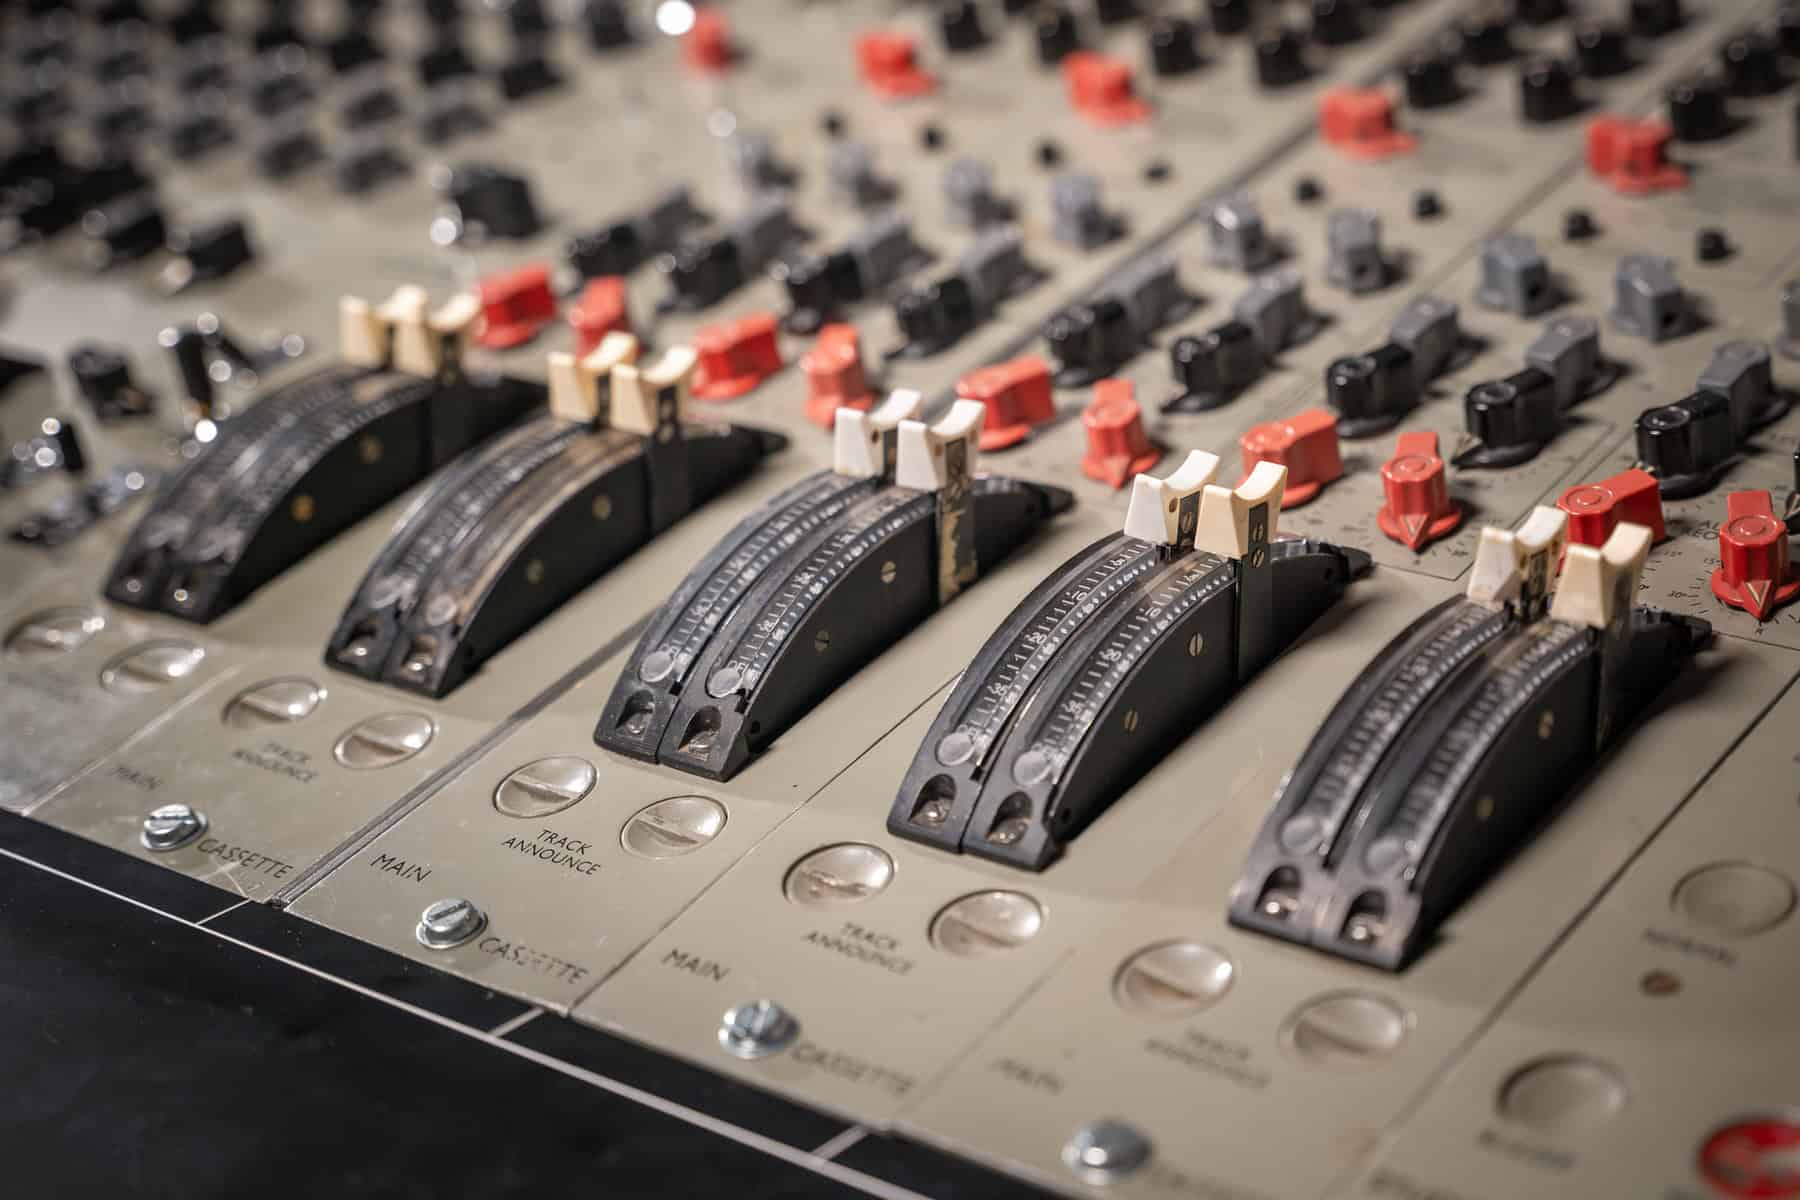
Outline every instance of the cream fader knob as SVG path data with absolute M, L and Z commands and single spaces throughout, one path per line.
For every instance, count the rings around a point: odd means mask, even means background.
M 1495 608 L 1510 604 L 1518 606 L 1529 618 L 1540 612 L 1568 543 L 1568 514 L 1546 506 L 1536 506 L 1517 532 L 1491 527 L 1484 527 L 1466 592 L 1470 601 Z
M 1251 551 L 1253 542 L 1265 544 L 1275 539 L 1277 521 L 1287 476 L 1287 467 L 1264 460 L 1256 465 L 1244 482 L 1235 489 L 1209 484 L 1203 489 L 1195 538 L 1196 548 L 1227 558 L 1241 558 Z M 1267 527 L 1258 538 L 1253 529 L 1253 516 L 1259 508 L 1268 511 Z
M 687 345 L 671 346 L 653 363 L 645 367 L 631 362 L 616 364 L 611 371 L 611 392 L 612 426 L 622 431 L 648 436 L 656 433 L 660 423 L 659 417 L 666 413 L 670 423 L 679 421 L 686 407 L 697 358 L 695 351 Z
M 589 424 L 606 424 L 608 420 L 601 407 L 601 382 L 608 379 L 616 367 L 637 362 L 639 350 L 638 340 L 630 333 L 615 331 L 605 335 L 597 346 L 586 355 L 578 356 L 565 352 L 552 352 L 548 357 L 549 409 L 555 417 Z
M 1562 575 L 1549 611 L 1552 619 L 1604 630 L 1627 618 L 1653 537 L 1649 528 L 1631 523 L 1620 523 L 1600 548 L 1572 544 L 1567 550 Z
M 916 420 L 923 407 L 922 395 L 914 389 L 895 389 L 880 405 L 868 411 L 840 407 L 836 412 L 833 425 L 834 443 L 834 473 L 851 478 L 892 477 L 895 470 L 897 431 L 902 422 Z
M 931 425 L 915 420 L 901 420 L 897 430 L 896 482 L 901 486 L 930 491 L 961 490 L 973 474 L 979 449 L 978 443 L 986 415 L 986 407 L 977 401 L 957 400 L 943 419 Z
M 1173 472 L 1162 478 L 1140 473 L 1135 477 L 1123 529 L 1126 535 L 1154 543 L 1178 547 L 1192 544 L 1199 517 L 1200 494 L 1215 476 L 1220 464 L 1218 456 L 1194 449 Z

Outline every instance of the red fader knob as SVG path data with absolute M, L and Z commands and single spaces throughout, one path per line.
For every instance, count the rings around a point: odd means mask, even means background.
M 1153 444 L 1144 429 L 1141 408 L 1135 399 L 1132 381 L 1125 379 L 1104 379 L 1095 384 L 1094 399 L 1081 416 L 1087 439 L 1087 450 L 1081 468 L 1091 478 L 1120 489 L 1138 474 L 1149 470 L 1161 457 L 1162 451 Z
M 1587 130 L 1586 157 L 1590 172 L 1621 194 L 1636 195 L 1685 187 L 1688 181 L 1686 172 L 1666 160 L 1666 149 L 1672 135 L 1671 127 L 1659 121 L 1604 115 L 1591 120 Z
M 1293 417 L 1257 424 L 1240 437 L 1240 446 L 1246 479 L 1258 463 L 1266 461 L 1286 466 L 1288 474 L 1281 505 L 1284 510 L 1300 507 L 1313 499 L 1325 485 L 1341 477 L 1343 472 L 1335 414 L 1323 409 L 1310 409 Z
M 507 349 L 530 341 L 557 315 L 556 299 L 550 288 L 549 268 L 542 264 L 533 264 L 480 280 L 477 290 L 484 320 L 476 339 L 482 346 L 494 349 Z
M 1416 551 L 1454 531 L 1463 521 L 1463 510 L 1448 494 L 1444 463 L 1439 454 L 1436 432 L 1404 432 L 1398 437 L 1395 455 L 1381 468 L 1385 502 L 1377 517 L 1382 533 Z
M 1727 515 L 1719 533 L 1721 565 L 1712 575 L 1711 586 L 1715 596 L 1727 604 L 1748 611 L 1760 621 L 1767 621 L 1776 609 L 1800 594 L 1800 581 L 1792 577 L 1789 553 L 1789 536 L 1785 523 L 1775 516 L 1770 493 L 1763 489 L 1732 492 L 1727 498 Z
M 686 34 L 682 35 L 682 59 L 691 69 L 705 73 L 719 73 L 729 70 L 738 55 L 725 15 L 712 7 L 701 7 L 694 11 L 693 22 Z
M 1149 105 L 1136 94 L 1131 68 L 1126 62 L 1100 53 L 1085 51 L 1075 51 L 1064 56 L 1061 65 L 1070 104 L 1080 114 L 1096 124 L 1109 126 L 1133 123 L 1147 119 L 1151 110 Z
M 918 67 L 915 39 L 907 34 L 890 31 L 875 31 L 860 36 L 855 44 L 858 71 L 864 83 L 877 95 L 887 99 L 902 99 L 928 94 L 937 88 L 937 78 Z
M 759 313 L 702 328 L 694 335 L 693 345 L 699 362 L 692 394 L 698 398 L 711 401 L 730 400 L 746 394 L 783 366 L 778 339 L 776 318 L 771 313 Z
M 961 377 L 956 386 L 957 397 L 981 402 L 988 410 L 978 444 L 983 451 L 1001 450 L 1023 441 L 1035 426 L 1050 421 L 1054 415 L 1050 369 L 1043 359 L 1032 354 L 979 369 Z
M 1623 521 L 1650 529 L 1653 542 L 1664 540 L 1666 533 L 1659 488 L 1655 478 L 1642 469 L 1633 468 L 1596 483 L 1577 485 L 1565 490 L 1557 505 L 1568 517 L 1569 542 L 1594 547 L 1602 546 L 1615 527 Z
M 843 407 L 866 411 L 872 406 L 873 398 L 860 352 L 860 341 L 857 329 L 850 324 L 826 324 L 820 331 L 814 345 L 800 359 L 800 368 L 807 381 L 808 392 L 804 412 L 809 420 L 827 429 L 833 428 L 837 411 Z
M 622 276 L 605 276 L 592 279 L 584 287 L 576 303 L 568 312 L 568 319 L 577 336 L 577 355 L 586 355 L 597 347 L 606 334 L 613 332 L 632 332 L 630 315 L 626 303 L 626 279 Z
M 1320 96 L 1319 111 L 1321 132 L 1325 141 L 1350 157 L 1362 160 L 1380 159 L 1408 152 L 1416 147 L 1416 138 L 1398 129 L 1395 124 L 1393 100 L 1387 92 L 1378 88 L 1341 87 L 1328 90 Z

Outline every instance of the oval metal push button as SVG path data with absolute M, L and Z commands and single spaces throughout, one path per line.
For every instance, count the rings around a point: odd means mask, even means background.
M 425 749 L 435 735 L 435 725 L 429 717 L 418 713 L 397 712 L 378 715 L 359 722 L 340 737 L 334 749 L 334 756 L 341 765 L 354 769 L 376 769 L 392 766 L 409 759 Z
M 224 714 L 225 723 L 235 728 L 254 729 L 291 723 L 304 719 L 312 714 L 325 696 L 325 691 L 309 679 L 290 677 L 264 681 L 240 693 L 227 704 Z
M 141 644 L 117 656 L 103 668 L 100 675 L 101 685 L 109 691 L 121 693 L 139 693 L 148 692 L 190 676 L 200 665 L 206 656 L 205 649 L 183 639 L 160 639 Z
M 104 618 L 91 610 L 70 606 L 44 610 L 27 616 L 10 630 L 5 641 L 5 652 L 15 656 L 29 658 L 45 657 L 71 652 L 87 642 L 105 627 Z
M 1281 1040 L 1294 1056 L 1307 1064 L 1326 1068 L 1347 1069 L 1368 1066 L 1397 1052 L 1407 1037 L 1411 1022 L 1407 1012 L 1386 999 L 1365 993 L 1343 992 L 1317 997 L 1295 1012 L 1282 1029 Z
M 627 821 L 621 833 L 621 843 L 626 850 L 640 857 L 656 860 L 674 858 L 697 850 L 714 839 L 726 824 L 726 810 L 718 802 L 700 796 L 680 796 L 661 800 L 639 811 Z
M 1023 893 L 1004 890 L 991 890 L 971 894 L 955 900 L 940 911 L 930 924 L 929 937 L 934 946 L 958 957 L 977 958 L 1016 948 L 1036 936 L 1043 926 L 1043 910 L 1034 899 Z
M 493 800 L 496 809 L 506 815 L 519 818 L 539 818 L 559 812 L 582 800 L 592 791 L 597 779 L 596 767 L 584 759 L 574 756 L 553 756 L 539 759 L 514 770 L 497 786 Z
M 823 909 L 858 903 L 880 893 L 891 883 L 895 871 L 893 859 L 880 848 L 862 843 L 843 843 L 822 848 L 805 855 L 791 868 L 784 882 L 784 894 L 789 901 L 808 908 Z
M 1232 962 L 1224 953 L 1208 945 L 1193 941 L 1170 941 L 1144 948 L 1125 961 L 1115 977 L 1113 993 L 1118 1004 L 1129 1011 L 1150 1017 L 1169 1018 L 1194 1014 L 1214 1004 L 1229 988 L 1236 973 Z
M 1084 1183 L 1103 1187 L 1140 1169 L 1151 1158 L 1152 1146 L 1148 1138 L 1134 1126 L 1119 1120 L 1104 1119 L 1083 1123 L 1063 1147 L 1062 1158 L 1065 1166 Z
M 1796 888 L 1786 877 L 1764 867 L 1744 862 L 1720 862 L 1701 867 L 1684 878 L 1675 888 L 1673 906 L 1684 917 L 1718 935 L 1744 938 L 1765 932 L 1786 920 L 1796 906 Z
M 1570 1055 L 1540 1059 L 1519 1069 L 1503 1084 L 1498 1101 L 1499 1112 L 1507 1119 L 1549 1134 L 1565 1134 L 1590 1130 L 1611 1121 L 1624 1107 L 1628 1098 L 1625 1082 L 1611 1066 L 1596 1060 Z

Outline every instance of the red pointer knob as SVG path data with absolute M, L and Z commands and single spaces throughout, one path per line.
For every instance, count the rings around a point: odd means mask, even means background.
M 602 276 L 590 280 L 584 287 L 577 302 L 568 312 L 568 319 L 577 336 L 577 354 L 585 355 L 597 347 L 602 339 L 610 332 L 631 332 L 631 320 L 626 304 L 626 279 L 621 276 Z
M 1269 461 L 1286 467 L 1289 473 L 1281 507 L 1287 511 L 1311 501 L 1325 485 L 1341 477 L 1343 470 L 1335 414 L 1322 409 L 1311 409 L 1290 418 L 1271 421 L 1254 426 L 1240 437 L 1240 445 L 1246 477 L 1260 462 Z
M 1565 490 L 1557 506 L 1568 515 L 1568 537 L 1572 543 L 1595 547 L 1601 547 L 1620 522 L 1634 523 L 1650 529 L 1653 542 L 1662 541 L 1666 535 L 1660 492 L 1655 478 L 1641 469 L 1633 468 L 1596 483 L 1577 485 Z
M 1120 489 L 1138 474 L 1150 469 L 1161 458 L 1161 450 L 1151 442 L 1143 427 L 1141 408 L 1135 399 L 1132 381 L 1125 379 L 1107 379 L 1096 382 L 1094 400 L 1081 416 L 1087 437 L 1087 451 L 1081 464 L 1085 475 Z
M 858 331 L 853 325 L 837 323 L 825 325 L 820 331 L 814 346 L 800 358 L 800 367 L 809 385 L 805 413 L 808 419 L 827 429 L 833 428 L 837 410 L 846 407 L 864 411 L 871 407 L 873 398 L 861 357 Z
M 1378 88 L 1339 87 L 1321 94 L 1319 107 L 1321 132 L 1325 141 L 1353 159 L 1374 160 L 1409 152 L 1416 147 L 1416 138 L 1396 128 L 1393 101 L 1386 91 Z
M 859 73 L 865 84 L 879 96 L 888 99 L 901 99 L 924 95 L 936 89 L 937 79 L 918 67 L 916 59 L 916 42 L 909 34 L 887 31 L 877 31 L 862 35 L 857 39 L 855 50 Z
M 481 279 L 477 289 L 482 309 L 483 323 L 476 337 L 480 345 L 493 349 L 505 349 L 520 345 L 534 338 L 556 316 L 556 300 L 550 289 L 548 268 L 540 263 Z
M 1727 517 L 1718 534 L 1722 566 L 1713 572 L 1711 584 L 1714 595 L 1727 604 L 1748 611 L 1760 621 L 1766 621 L 1776 609 L 1800 594 L 1800 581 L 1792 577 L 1789 555 L 1789 537 L 1785 523 L 1775 516 L 1770 493 L 1761 489 L 1732 492 L 1727 498 Z
M 1672 129 L 1662 122 L 1649 120 L 1641 121 L 1609 115 L 1594 118 L 1588 126 L 1586 152 L 1589 171 L 1621 194 L 1636 195 L 1681 188 L 1687 184 L 1686 172 L 1666 160 L 1666 147 L 1672 136 Z
M 1461 507 L 1448 496 L 1444 462 L 1438 452 L 1438 435 L 1434 432 L 1405 432 L 1398 437 L 1395 455 L 1381 469 L 1386 502 L 1378 514 L 1378 526 L 1386 536 L 1416 551 L 1454 531 L 1464 519 Z
M 1064 56 L 1061 65 L 1071 107 L 1094 124 L 1106 127 L 1143 121 L 1150 115 L 1150 106 L 1136 94 L 1130 66 L 1122 60 L 1091 51 L 1075 51 Z
M 1034 355 L 1026 355 L 1009 361 L 981 368 L 962 377 L 955 386 L 958 398 L 977 400 L 988 409 L 980 439 L 980 449 L 990 452 L 1005 449 L 1025 440 L 1033 427 L 1052 420 L 1054 413 L 1050 371 L 1044 360 Z
M 782 366 L 775 316 L 765 312 L 705 327 L 695 334 L 693 343 L 698 359 L 697 379 L 691 390 L 695 397 L 712 402 L 734 399 L 750 391 Z
M 728 71 L 737 57 L 737 50 L 732 37 L 727 19 L 723 13 L 711 7 L 699 7 L 695 9 L 692 25 L 682 37 L 682 55 L 684 62 L 689 68 L 703 73 L 714 74 Z

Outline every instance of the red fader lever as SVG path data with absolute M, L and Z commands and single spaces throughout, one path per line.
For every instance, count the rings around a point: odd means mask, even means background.
M 1378 88 L 1332 88 L 1321 95 L 1319 105 L 1320 128 L 1325 142 L 1350 157 L 1361 160 L 1375 160 L 1409 152 L 1416 147 L 1416 138 L 1398 129 L 1395 124 L 1393 100 L 1387 92 Z
M 807 381 L 808 392 L 804 412 L 809 420 L 827 429 L 834 428 L 837 412 L 844 408 L 867 412 L 874 400 L 861 356 L 859 333 L 852 324 L 834 323 L 822 327 L 814 344 L 800 359 L 800 368 Z
M 1343 469 L 1335 414 L 1322 409 L 1310 409 L 1292 417 L 1257 424 L 1240 437 L 1240 446 L 1246 480 L 1258 463 L 1267 461 L 1287 467 L 1287 485 L 1281 502 L 1284 511 L 1299 507 L 1314 499 L 1325 485 L 1341 477 Z
M 918 66 L 915 39 L 907 34 L 890 31 L 875 31 L 861 35 L 857 40 L 855 49 L 858 71 L 864 83 L 879 96 L 888 99 L 903 99 L 927 94 L 936 89 L 938 80 Z
M 1104 379 L 1095 384 L 1093 402 L 1083 411 L 1082 421 L 1087 437 L 1087 449 L 1082 462 L 1083 473 L 1116 489 L 1155 465 L 1163 452 L 1152 443 L 1143 426 L 1141 408 L 1135 399 L 1132 381 L 1125 379 Z
M 1590 172 L 1621 194 L 1637 195 L 1686 187 L 1688 180 L 1685 170 L 1666 161 L 1666 149 L 1672 135 L 1671 127 L 1659 121 L 1604 115 L 1591 120 L 1587 130 L 1586 156 Z
M 1024 440 L 1035 426 L 1048 422 L 1054 415 L 1050 369 L 1043 359 L 1032 354 L 972 371 L 957 382 L 956 391 L 958 398 L 979 401 L 988 411 L 979 439 L 980 450 L 991 452 L 1007 448 Z
M 1728 495 L 1726 520 L 1719 530 L 1721 565 L 1711 576 L 1713 594 L 1726 604 L 1748 611 L 1760 621 L 1767 621 L 1776 609 L 1800 595 L 1800 579 L 1795 579 L 1791 571 L 1788 530 L 1784 522 L 1775 516 L 1771 495 L 1767 490 L 1736 491 Z
M 1657 480 L 1643 469 L 1631 468 L 1599 482 L 1572 486 L 1563 493 L 1557 507 L 1568 515 L 1568 537 L 1571 542 L 1592 547 L 1601 547 L 1618 523 L 1627 522 L 1649 528 L 1653 544 L 1666 538 L 1665 523 Z
M 1064 56 L 1061 66 L 1071 106 L 1081 115 L 1098 125 L 1111 126 L 1138 122 L 1149 118 L 1151 107 L 1136 93 L 1130 66 L 1122 60 L 1091 51 L 1075 51 Z
M 557 304 L 550 287 L 548 266 L 535 264 L 481 279 L 477 289 L 482 311 L 483 322 L 476 339 L 482 346 L 492 349 L 506 349 L 520 345 L 532 339 L 556 316 Z
M 1438 435 L 1434 432 L 1404 432 L 1398 437 L 1395 455 L 1381 468 L 1385 502 L 1378 514 L 1378 526 L 1385 535 L 1418 553 L 1428 544 L 1453 532 L 1463 521 L 1462 507 L 1448 495 L 1445 466 L 1438 449 Z
M 691 391 L 696 398 L 712 401 L 730 400 L 746 394 L 783 366 L 777 334 L 777 321 L 773 314 L 764 312 L 705 327 L 695 334 L 693 343 L 698 359 L 697 379 Z

